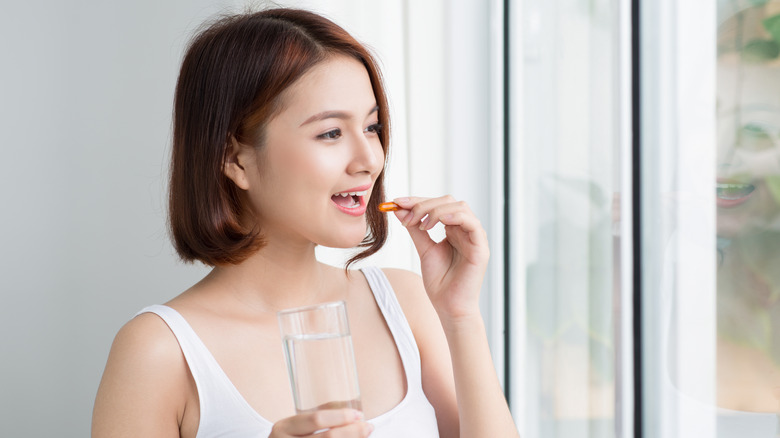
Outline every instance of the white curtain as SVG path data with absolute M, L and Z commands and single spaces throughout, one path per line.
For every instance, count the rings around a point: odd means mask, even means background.
M 511 400 L 523 437 L 601 438 L 615 436 L 615 357 L 613 297 L 620 293 L 620 259 L 619 246 L 621 182 L 621 95 L 620 18 L 616 1 L 528 0 L 512 4 L 510 20 L 510 87 L 512 91 L 511 157 L 512 249 L 512 335 L 513 366 Z

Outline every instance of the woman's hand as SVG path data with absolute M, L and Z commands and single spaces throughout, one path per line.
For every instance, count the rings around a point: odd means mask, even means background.
M 312 436 L 319 438 L 366 438 L 373 430 L 373 426 L 363 421 L 363 414 L 359 411 L 351 409 L 325 409 L 297 415 L 283 419 L 274 424 L 269 438 L 307 437 Z M 325 432 L 315 433 L 327 429 Z
M 489 257 L 489 252 L 486 233 L 475 216 L 466 204 L 447 196 L 439 198 L 401 198 L 393 201 L 403 209 L 395 211 L 396 216 L 408 230 L 420 257 L 423 284 L 444 329 L 451 361 L 454 390 L 444 391 L 458 397 L 455 403 L 440 399 L 441 406 L 456 404 L 457 416 L 451 421 L 456 423 L 457 432 L 446 430 L 463 438 L 504 437 L 519 438 L 492 361 L 484 324 L 479 309 L 479 294 Z M 436 349 L 425 343 L 426 350 L 421 350 L 424 377 L 423 387 L 445 388 L 445 384 L 437 382 L 445 368 L 426 359 Z M 445 238 L 438 243 L 431 239 L 427 232 L 438 223 L 444 224 Z
M 424 285 L 434 307 L 442 320 L 456 321 L 461 318 L 479 315 L 479 293 L 489 257 L 487 236 L 479 221 L 465 202 L 454 200 L 450 195 L 438 198 L 400 198 L 393 201 L 403 209 L 395 212 L 396 216 L 407 229 L 419 254 Z M 438 243 L 431 239 L 427 232 L 438 223 L 443 223 L 446 237 Z

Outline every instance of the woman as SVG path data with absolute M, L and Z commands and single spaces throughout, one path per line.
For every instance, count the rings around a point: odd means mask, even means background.
M 380 75 L 372 56 L 339 26 L 313 13 L 285 8 L 223 18 L 199 33 L 185 55 L 176 91 L 169 219 L 175 246 L 183 261 L 202 261 L 214 269 L 201 281 L 163 306 L 148 307 L 122 328 L 115 339 L 95 403 L 92 436 L 268 436 L 276 438 L 305 436 L 372 437 L 511 437 L 517 434 L 492 365 L 477 299 L 488 258 L 486 235 L 468 206 L 449 198 L 401 198 L 395 216 L 406 226 L 421 258 L 422 278 L 404 271 L 367 268 L 361 272 L 334 268 L 316 261 L 315 246 L 366 248 L 352 262 L 378 251 L 386 239 L 387 218 L 376 209 L 383 200 L 383 172 L 389 138 L 388 108 Z M 344 299 L 350 315 L 363 410 L 335 409 L 295 415 L 275 313 L 282 309 Z M 446 239 L 436 244 L 426 232 L 439 222 L 445 225 Z
M 780 412 L 780 272 L 777 268 L 780 263 L 780 130 L 780 37 L 776 30 L 780 19 L 780 2 L 775 0 L 753 4 L 726 5 L 719 17 L 717 72 L 718 107 L 717 230 L 717 404 L 719 408 L 719 435 L 730 436 L 776 437 L 779 431 L 777 417 Z

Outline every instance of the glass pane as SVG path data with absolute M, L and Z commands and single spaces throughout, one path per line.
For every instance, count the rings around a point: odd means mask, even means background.
M 715 2 L 693 2 L 673 0 L 658 0 L 640 3 L 641 38 L 638 56 L 641 64 L 640 134 L 641 194 L 641 331 L 641 383 L 643 436 L 670 438 L 716 438 L 717 412 L 714 408 L 716 387 L 716 331 L 715 190 L 716 99 L 715 94 L 716 61 L 715 56 L 716 12 Z
M 511 137 L 521 145 L 511 152 L 523 157 L 512 173 L 521 180 L 522 190 L 513 190 L 513 202 L 522 204 L 522 246 L 525 298 L 525 336 L 514 347 L 524 349 L 524 374 L 514 378 L 523 379 L 522 397 L 524 408 L 521 435 L 530 438 L 541 437 L 590 438 L 614 436 L 615 388 L 613 312 L 613 293 L 616 286 L 616 238 L 613 229 L 619 182 L 616 99 L 617 95 L 615 9 L 614 2 L 581 0 L 528 0 L 511 4 L 521 9 L 522 22 L 510 27 L 522 31 L 520 73 L 513 73 L 512 83 L 522 87 L 521 116 L 522 130 L 513 125 Z
M 717 50 L 717 161 L 717 396 L 719 437 L 778 437 L 777 418 L 780 405 L 780 0 L 725 1 L 720 0 L 718 12 Z
M 660 0 L 642 3 L 642 66 L 643 312 L 643 382 L 644 428 L 648 437 L 769 438 L 779 437 L 778 416 L 780 409 L 780 214 L 780 44 L 780 0 L 723 0 L 699 3 Z

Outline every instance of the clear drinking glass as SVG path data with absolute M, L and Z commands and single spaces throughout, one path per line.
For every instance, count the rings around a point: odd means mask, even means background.
M 352 341 L 344 300 L 317 305 L 284 310 L 277 313 L 296 410 L 298 414 L 323 409 L 352 408 L 362 410 Z

